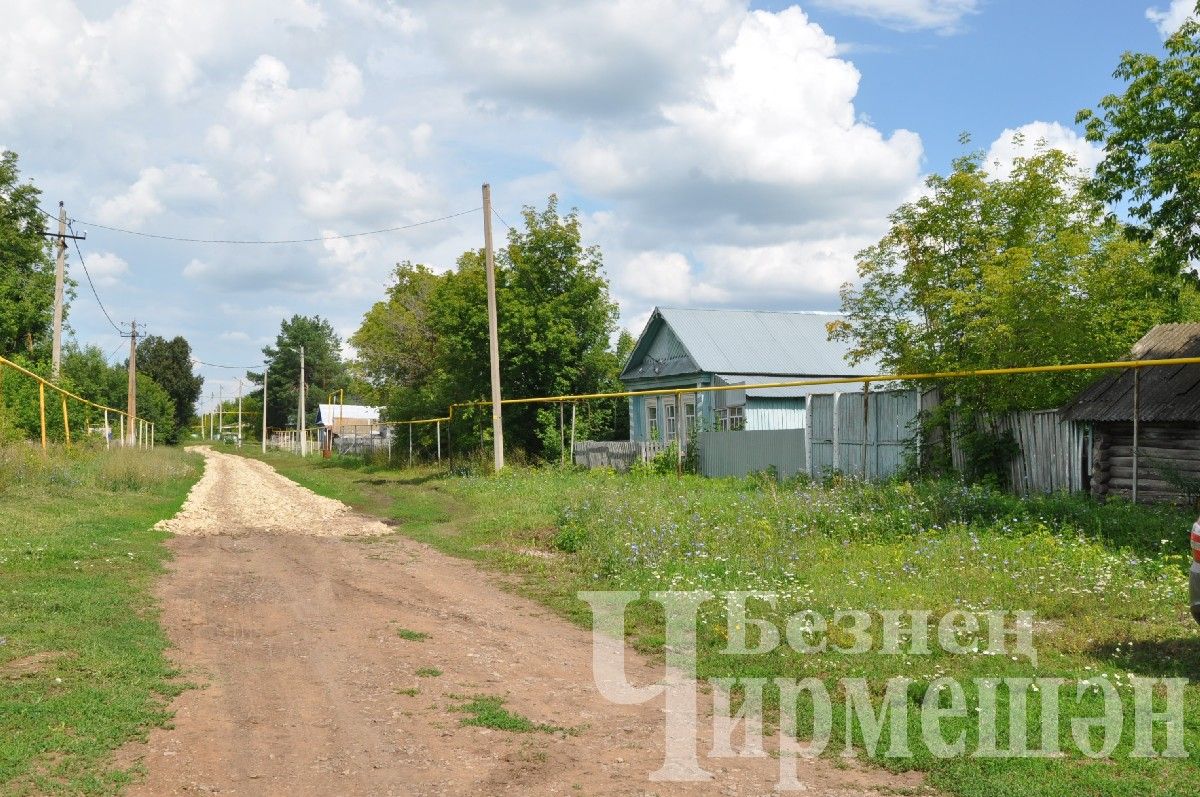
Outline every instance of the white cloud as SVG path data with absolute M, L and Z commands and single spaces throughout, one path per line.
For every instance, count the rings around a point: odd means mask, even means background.
M 1196 6 L 1194 0 L 1172 0 L 1171 4 L 1164 10 L 1157 7 L 1151 7 L 1146 10 L 1146 19 L 1154 23 L 1163 39 L 1167 38 L 1182 26 L 1185 21 L 1194 14 Z
M 901 30 L 932 30 L 944 34 L 956 33 L 961 30 L 963 21 L 968 15 L 979 13 L 979 0 L 814 0 L 815 6 L 870 19 L 884 25 Z
M 99 287 L 114 287 L 120 284 L 122 280 L 129 272 L 129 265 L 122 257 L 110 252 L 103 252 L 89 255 L 86 260 L 87 270 L 95 284 Z
M 187 0 L 133 0 L 120 6 L 106 18 L 89 17 L 70 0 L 9 0 L 4 10 L 5 25 L 0 26 L 0 121 L 69 103 L 75 111 L 107 112 L 149 101 L 182 102 L 190 98 L 201 82 L 206 66 L 226 62 L 244 43 L 290 29 L 316 29 L 325 21 L 321 9 L 302 0 L 261 3 L 221 0 L 198 3 Z
M 1047 149 L 1058 149 L 1074 157 L 1081 171 L 1091 173 L 1103 157 L 1103 151 L 1073 130 L 1057 122 L 1033 121 L 1015 129 L 1005 129 L 992 143 L 985 157 L 984 167 L 991 176 L 1004 179 L 1010 175 L 1014 158 L 1027 157 Z
M 282 61 L 270 55 L 261 55 L 244 76 L 240 88 L 230 96 L 228 103 L 231 110 L 241 119 L 251 124 L 267 126 L 300 119 L 310 119 L 332 110 L 351 107 L 360 101 L 363 93 L 362 75 L 358 68 L 342 56 L 336 56 L 327 66 L 323 86 L 318 89 L 294 89 L 290 87 L 290 71 Z
M 167 203 L 194 204 L 213 202 L 220 197 L 220 190 L 217 182 L 204 167 L 196 164 L 173 164 L 163 168 L 151 167 L 142 170 L 137 180 L 122 192 L 96 202 L 94 212 L 98 222 L 110 225 L 138 228 L 148 219 L 163 212 Z
M 469 85 L 469 94 L 477 101 L 500 107 L 535 108 L 557 116 L 591 117 L 633 114 L 651 111 L 662 99 L 682 96 L 707 63 L 712 47 L 728 41 L 745 13 L 745 3 L 734 0 L 579 0 L 569 3 L 541 0 L 519 3 L 496 3 L 489 0 L 462 0 L 453 3 L 433 2 L 424 11 L 432 34 L 446 58 L 447 66 Z

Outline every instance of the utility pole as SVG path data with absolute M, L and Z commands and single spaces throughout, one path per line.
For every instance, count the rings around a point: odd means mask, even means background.
M 218 419 L 217 442 L 223 442 L 224 425 L 223 412 L 223 386 L 218 386 Z
M 130 344 L 130 354 L 128 364 L 128 388 L 127 411 L 129 420 L 128 429 L 128 445 L 137 446 L 137 425 L 135 421 L 137 414 L 136 352 L 137 342 L 137 323 L 134 319 L 131 323 Z
M 242 405 L 242 380 L 238 377 L 238 431 L 237 446 L 240 448 L 242 444 L 243 426 Z
M 58 381 L 61 370 L 61 345 L 64 308 L 65 262 L 67 245 L 66 239 L 84 240 L 86 236 L 67 234 L 67 222 L 64 204 L 59 201 L 59 228 L 57 233 L 43 233 L 57 239 L 57 247 L 55 288 L 53 312 L 52 356 L 52 381 Z
M 305 457 L 307 453 L 306 440 L 306 427 L 305 410 L 306 406 L 305 385 L 305 355 L 304 346 L 299 346 L 300 360 L 298 423 L 299 449 L 301 457 Z
M 264 455 L 267 449 L 267 432 L 268 428 L 267 421 L 267 393 L 268 365 L 264 365 L 262 389 L 262 429 L 261 450 Z
M 498 472 L 504 467 L 504 453 L 499 356 L 498 347 L 498 322 L 493 245 L 491 193 L 489 184 L 485 183 L 482 187 L 488 320 L 489 328 L 489 347 L 494 458 L 494 469 Z

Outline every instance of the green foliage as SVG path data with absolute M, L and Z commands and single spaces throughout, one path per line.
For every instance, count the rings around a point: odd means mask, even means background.
M 156 522 L 175 513 L 201 471 L 199 458 L 174 449 L 112 451 L 52 448 L 48 457 L 25 444 L 0 448 L 0 638 L 0 728 L 0 794 L 114 794 L 135 778 L 131 765 L 114 760 L 114 751 L 170 719 L 168 700 L 183 687 L 165 654 L 168 641 L 157 620 L 152 590 L 167 554 L 162 543 L 167 534 L 153 529 Z
M 1188 678 L 1200 668 L 1200 646 L 1187 611 L 1188 529 L 1194 517 L 1174 507 L 1092 502 L 1087 496 L 1054 495 L 1024 500 L 993 489 L 950 481 L 874 484 L 840 478 L 823 484 L 666 476 L 633 478 L 595 471 L 511 469 L 487 478 L 375 478 L 282 456 L 290 475 L 309 486 L 387 516 L 412 501 L 436 498 L 449 510 L 449 523 L 404 525 L 401 531 L 453 554 L 483 561 L 515 575 L 514 587 L 587 627 L 590 608 L 576 597 L 580 590 L 702 589 L 776 592 L 778 607 L 751 600 L 748 615 L 769 620 L 782 633 L 795 611 L 927 609 L 935 619 L 948 610 L 1033 610 L 1037 666 L 1023 658 L 975 655 L 802 654 L 783 647 L 769 655 L 726 655 L 728 620 L 721 599 L 702 605 L 697 639 L 700 677 L 819 678 L 834 695 L 838 678 L 864 676 L 876 696 L 890 677 L 911 677 L 917 697 L 935 677 L 954 677 L 966 687 L 970 718 L 944 723 L 947 738 L 966 732 L 969 750 L 979 741 L 973 710 L 980 702 L 971 679 L 989 677 L 1059 677 L 1074 683 L 1105 673 L 1116 685 L 1125 710 L 1124 744 L 1106 759 L 1094 761 L 1079 757 L 994 759 L 970 756 L 939 760 L 923 748 L 919 711 L 908 712 L 915 758 L 876 763 L 928 771 L 931 785 L 950 794 L 1043 797 L 1071 794 L 1194 794 L 1196 769 L 1191 759 L 1135 759 L 1128 754 L 1133 731 L 1129 676 Z M 650 601 L 638 601 L 627 612 L 627 637 L 643 651 L 662 651 L 662 614 Z M 1073 683 L 1061 695 L 1063 750 L 1072 751 L 1069 720 L 1100 715 L 1098 698 L 1077 700 Z M 1185 747 L 1200 750 L 1200 687 L 1189 686 L 1185 695 Z M 834 700 L 834 752 L 844 740 L 845 713 Z M 1030 714 L 1028 737 L 1035 748 L 1041 732 L 1037 710 Z M 1000 743 L 1006 739 L 1006 696 L 998 704 Z M 767 718 L 776 717 L 778 692 L 765 691 Z M 877 614 L 871 629 L 875 652 L 881 648 Z M 812 728 L 810 715 L 800 717 L 800 728 Z
M 958 159 L 950 176 L 930 176 L 925 197 L 900 207 L 890 216 L 891 228 L 880 242 L 858 253 L 859 284 L 842 287 L 842 304 L 848 320 L 831 328 L 832 337 L 850 341 L 854 358 L 879 357 L 886 372 L 914 373 L 1044 365 L 1119 359 L 1151 326 L 1178 318 L 1178 278 L 1157 273 L 1148 267 L 1149 251 L 1143 244 L 1127 239 L 1120 224 L 1105 217 L 1101 204 L 1083 192 L 1074 160 L 1060 151 L 1050 150 L 1016 161 L 1007 179 L 989 179 L 978 153 Z M 979 414 L 1054 407 L 1064 403 L 1095 376 L 1084 372 L 1004 377 L 1002 387 L 993 379 L 953 379 L 941 385 L 944 409 L 953 407 L 965 425 L 963 433 L 974 433 L 973 419 Z
M 551 196 L 545 209 L 524 208 L 524 228 L 510 230 L 507 244 L 495 256 L 501 372 L 505 398 L 617 391 L 619 371 L 633 344 L 632 336 L 622 333 L 614 350 L 609 347 L 617 310 L 609 295 L 598 248 L 583 246 L 578 213 L 559 214 L 556 197 Z M 486 286 L 483 252 L 469 251 L 460 256 L 454 269 L 439 276 L 423 265 L 399 263 L 386 299 L 370 309 L 351 341 L 358 350 L 361 375 L 388 402 L 390 416 L 397 419 L 441 416 L 451 403 L 490 398 Z M 506 445 L 513 451 L 553 460 L 561 455 L 558 410 L 517 405 L 504 408 Z M 577 439 L 620 439 L 628 436 L 628 410 L 624 400 L 580 404 L 576 416 Z M 455 438 L 485 445 L 491 439 L 487 409 L 456 411 Z
M 303 345 L 305 356 L 306 416 L 312 416 L 320 403 L 325 403 L 329 393 L 348 387 L 350 376 L 346 365 L 341 356 L 341 341 L 329 321 L 321 317 L 293 315 L 290 319 L 283 321 L 274 346 L 264 347 L 262 351 L 268 365 L 267 413 L 269 427 L 296 426 L 297 418 L 300 365 L 300 349 Z M 247 372 L 247 377 L 252 383 L 262 386 L 263 373 Z
M 568 732 L 565 728 L 542 723 L 536 723 L 528 718 L 504 708 L 505 699 L 494 696 L 480 695 L 456 709 L 469 715 L 461 720 L 462 725 L 488 728 L 510 732 L 520 733 L 541 732 L 545 733 Z
M 1128 214 L 1138 223 L 1126 229 L 1134 239 L 1153 244 L 1155 265 L 1160 272 L 1174 276 L 1200 258 L 1200 105 L 1196 100 L 1196 87 L 1200 82 L 1200 24 L 1193 16 L 1165 41 L 1166 56 L 1125 52 L 1113 76 L 1126 84 L 1124 93 L 1105 95 L 1096 111 L 1085 109 L 1077 113 L 1076 122 L 1084 125 L 1087 139 L 1104 146 L 1104 158 L 1096 169 L 1092 191 L 1104 201 L 1126 203 Z
M 20 351 L 28 355 L 36 351 L 44 352 L 44 344 L 48 341 L 54 301 L 54 265 L 49 241 L 43 234 L 46 230 L 46 221 L 39 209 L 40 191 L 31 183 L 20 183 L 17 154 L 0 148 L 0 355 L 8 357 Z
M 192 353 L 188 341 L 180 335 L 168 340 L 158 336 L 147 336 L 139 341 L 137 349 L 137 369 L 151 378 L 166 391 L 172 400 L 174 410 L 172 432 L 162 438 L 170 444 L 178 441 L 178 430 L 185 429 L 194 412 L 195 405 L 200 396 L 204 380 L 202 376 L 193 374 Z

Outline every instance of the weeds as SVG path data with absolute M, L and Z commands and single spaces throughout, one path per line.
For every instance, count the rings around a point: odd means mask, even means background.
M 443 673 L 443 671 L 435 667 L 423 667 L 416 670 L 416 676 L 424 678 L 431 678 L 440 677 Z
M 545 733 L 570 732 L 566 728 L 535 722 L 519 714 L 514 713 L 504 708 L 505 699 L 494 696 L 479 695 L 456 709 L 469 715 L 460 720 L 460 724 L 467 726 L 476 726 L 517 733 L 541 732 Z
M 429 638 L 429 634 L 404 628 L 402 628 L 397 630 L 397 635 L 403 639 L 410 641 L 423 641 Z

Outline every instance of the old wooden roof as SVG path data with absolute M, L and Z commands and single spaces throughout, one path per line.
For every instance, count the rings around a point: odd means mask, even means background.
M 1139 400 L 1139 420 L 1153 422 L 1200 422 L 1200 365 L 1189 365 L 1148 367 L 1140 369 Z M 1062 412 L 1064 418 L 1077 421 L 1116 422 L 1133 420 L 1133 369 L 1125 369 L 1101 378 L 1082 391 Z M 1159 324 L 1135 344 L 1128 359 L 1137 360 L 1200 357 L 1200 323 Z

